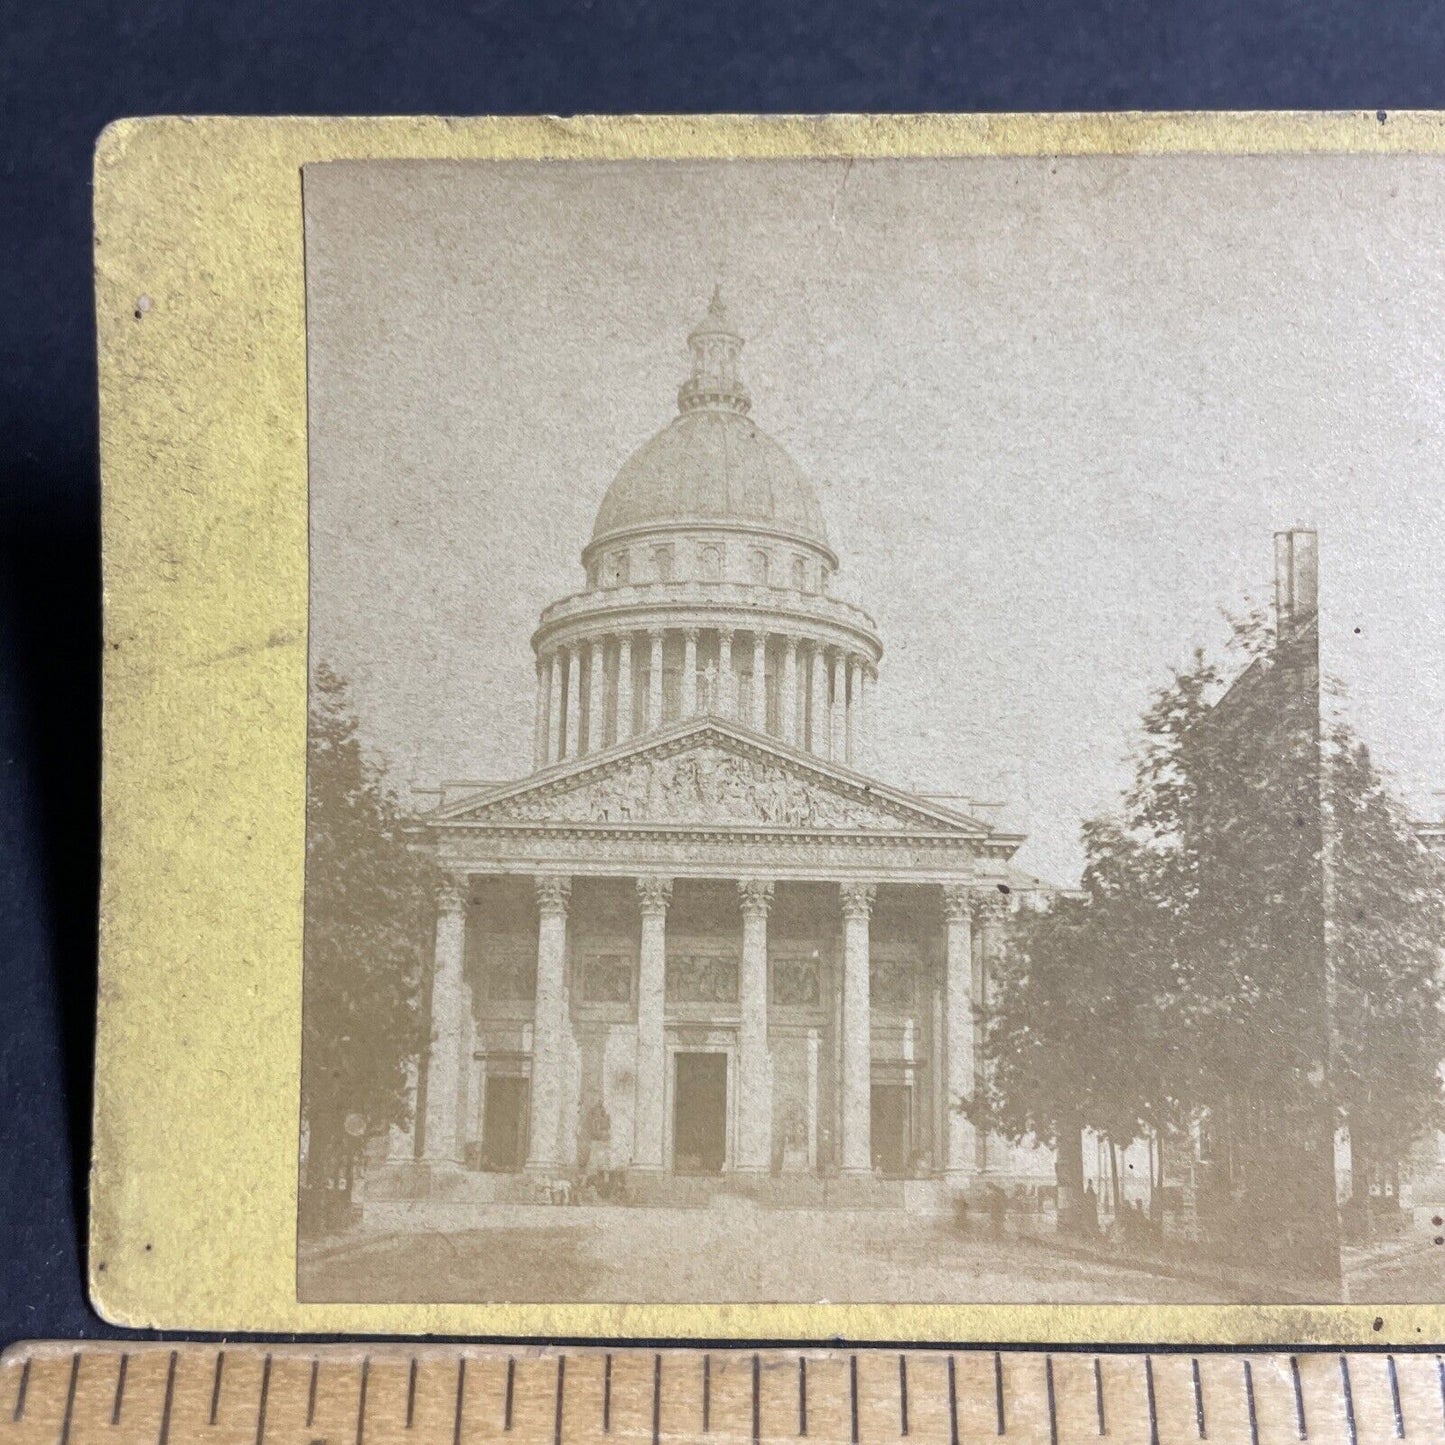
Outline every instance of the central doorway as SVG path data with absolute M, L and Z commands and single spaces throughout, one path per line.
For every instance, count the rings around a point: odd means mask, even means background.
M 727 1109 L 727 1054 L 720 1052 L 680 1052 L 675 1055 L 674 1106 L 674 1172 L 681 1174 L 716 1174 L 722 1171 L 726 1157 Z
M 484 1170 L 499 1172 L 519 1172 L 526 1160 L 529 1079 L 513 1075 L 492 1075 L 487 1077 L 483 1109 L 482 1154 L 481 1164 Z
M 873 1167 L 886 1177 L 903 1177 L 908 1174 L 912 1151 L 911 1130 L 911 1089 L 908 1085 L 874 1084 L 871 1089 L 871 1131 Z

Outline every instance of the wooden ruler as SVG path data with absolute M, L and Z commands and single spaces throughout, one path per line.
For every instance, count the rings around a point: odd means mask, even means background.
M 854 1445 L 908 1441 L 953 1445 L 1000 1439 L 1055 1445 L 1100 1439 L 1154 1445 L 1203 1440 L 1259 1445 L 1302 1440 L 1357 1445 L 1399 1440 L 1445 1442 L 1445 1361 L 1434 1353 L 1111 1353 L 962 1349 L 701 1349 L 480 1347 L 440 1345 L 46 1344 L 16 1346 L 0 1360 L 0 1445 L 475 1445 L 656 1445 L 684 1441 L 707 1445 Z

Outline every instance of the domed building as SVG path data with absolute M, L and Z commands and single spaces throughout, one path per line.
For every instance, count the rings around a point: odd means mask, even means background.
M 976 1033 L 1021 839 L 961 810 L 892 787 L 869 772 L 869 701 L 885 652 L 871 616 L 835 594 L 839 565 L 814 488 L 796 461 L 758 425 L 739 365 L 744 343 L 717 296 L 687 338 L 692 360 L 671 421 L 622 464 L 581 553 L 584 585 L 545 608 L 532 638 L 537 682 L 532 772 L 507 785 L 449 785 L 422 824 L 444 875 L 429 1000 L 431 1028 L 413 1137 L 394 1142 L 394 1154 L 415 1155 L 403 1192 L 482 1202 L 587 1181 L 637 1202 L 685 1201 L 722 1187 L 790 1201 L 943 1195 L 1012 1160 L 950 1106 L 975 1088 Z

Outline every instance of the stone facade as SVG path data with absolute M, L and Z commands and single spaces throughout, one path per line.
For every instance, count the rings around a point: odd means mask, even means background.
M 433 1181 L 450 1173 L 543 1176 L 713 1174 L 743 1179 L 851 1175 L 939 1179 L 961 1187 L 1009 1164 L 951 1105 L 978 1086 L 979 1037 L 1014 877 L 1008 862 L 1022 840 L 967 812 L 892 788 L 867 772 L 869 696 L 884 649 L 868 614 L 830 595 L 837 566 L 812 489 L 798 469 L 754 424 L 737 363 L 742 344 L 717 299 L 689 339 L 694 359 L 674 423 L 630 459 L 605 499 L 582 558 L 586 588 L 547 608 L 532 640 L 538 669 L 532 774 L 512 784 L 447 787 L 424 829 L 443 873 L 430 995 L 431 1041 L 419 1082 L 418 1129 L 392 1147 L 426 1161 Z

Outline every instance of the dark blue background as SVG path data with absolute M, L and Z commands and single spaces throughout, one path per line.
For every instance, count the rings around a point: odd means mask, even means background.
M 1440 4 L 1321 0 L 982 0 L 949 4 L 880 0 L 824 5 L 795 0 L 540 0 L 442 5 L 413 0 L 260 2 L 5 0 L 0 6 L 0 552 L 0 1338 L 110 1334 L 85 1303 L 82 1252 L 95 971 L 99 610 L 95 391 L 90 266 L 90 157 L 95 135 L 115 116 L 155 113 L 452 113 L 1240 108 L 1445 107 L 1445 11 Z

